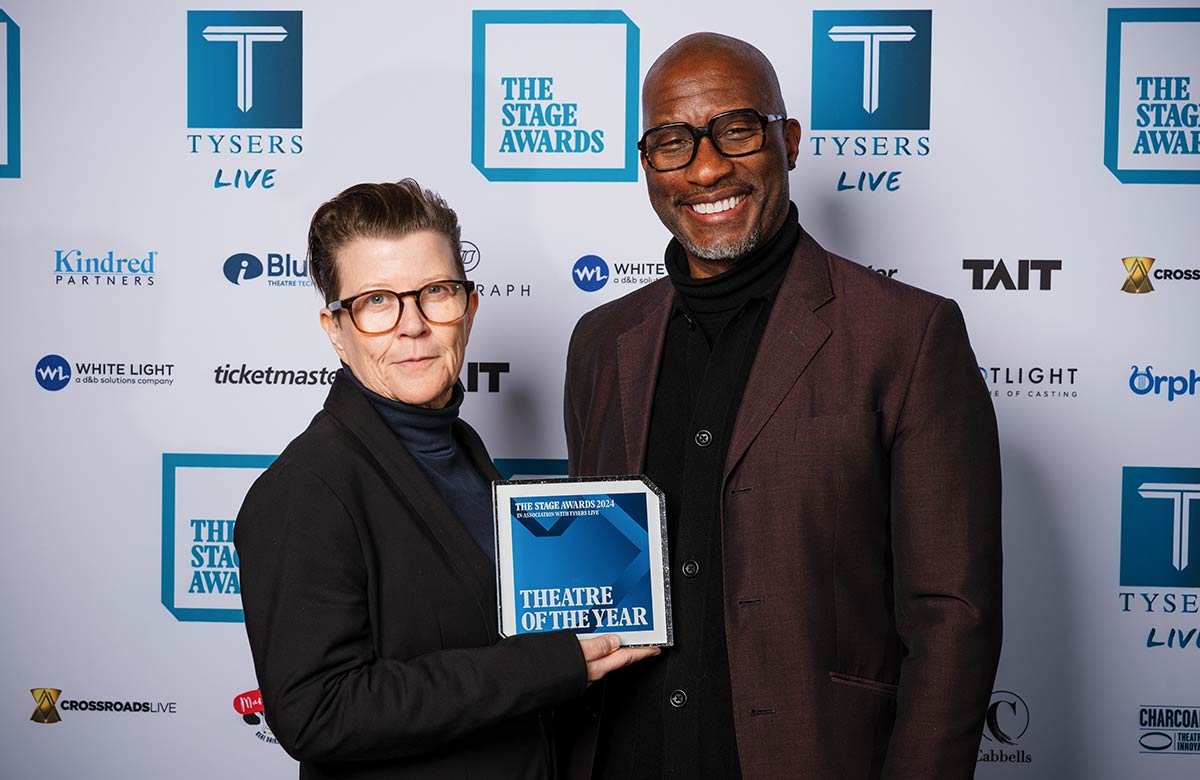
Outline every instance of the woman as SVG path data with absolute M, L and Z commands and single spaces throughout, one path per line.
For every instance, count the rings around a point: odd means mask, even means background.
M 396 184 L 358 184 L 319 207 L 309 230 L 309 272 L 328 304 L 319 315 L 342 366 L 322 410 L 257 481 L 244 501 L 236 523 L 245 623 L 267 714 L 275 735 L 308 778 L 552 778 L 553 757 L 542 713 L 548 706 L 579 696 L 590 681 L 656 651 L 620 648 L 616 636 L 580 640 L 567 631 L 498 639 L 490 481 L 498 476 L 478 435 L 457 416 L 464 392 L 458 379 L 479 299 L 461 264 L 458 218 L 440 197 L 409 179 Z

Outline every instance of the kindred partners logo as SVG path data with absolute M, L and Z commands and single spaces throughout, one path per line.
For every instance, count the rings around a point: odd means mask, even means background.
M 831 156 L 845 166 L 845 157 L 864 160 L 856 167 L 841 169 L 833 189 L 839 192 L 895 192 L 902 187 L 902 175 L 913 158 L 929 156 L 932 14 L 931 10 L 813 11 L 811 132 L 808 136 L 814 157 Z
M 1145 294 L 1155 291 L 1154 282 L 1172 284 L 1176 282 L 1200 282 L 1200 268 L 1184 268 L 1160 266 L 1155 268 L 1156 259 L 1152 257 L 1134 256 L 1122 258 L 1121 262 L 1125 268 L 1126 278 L 1120 289 L 1124 292 L 1134 294 Z
M 1140 753 L 1186 754 L 1200 757 L 1200 706 L 1160 705 L 1141 705 L 1138 709 L 1138 724 L 1139 732 L 1138 741 Z
M 1021 696 L 1011 691 L 997 690 L 992 693 L 986 714 L 982 739 L 977 758 L 977 763 L 1032 763 L 1034 757 L 1019 744 L 1030 726 L 1030 713 L 1027 705 Z
M 21 124 L 20 27 L 0 8 L 0 178 L 19 178 L 21 174 Z
M 665 262 L 625 261 L 614 261 L 610 269 L 610 264 L 598 255 L 589 254 L 578 258 L 573 265 L 571 272 L 573 282 L 583 292 L 597 292 L 609 284 L 640 286 L 657 280 L 667 274 Z
M 243 722 L 252 727 L 256 738 L 260 741 L 267 744 L 279 744 L 266 721 L 261 692 L 258 688 L 235 696 L 233 700 L 233 710 L 242 717 Z
M 638 181 L 637 138 L 640 31 L 621 10 L 476 10 L 472 12 L 472 164 L 490 181 Z
M 278 288 L 312 288 L 312 282 L 308 275 L 308 264 L 306 259 L 293 259 L 290 253 L 264 253 L 265 263 L 255 254 L 241 252 L 228 256 L 222 267 L 224 277 L 232 284 L 240 286 L 243 281 L 263 280 L 267 286 Z
M 1114 8 L 1108 10 L 1106 94 L 1104 141 L 1104 164 L 1120 182 L 1142 184 L 1200 184 L 1200 93 L 1200 8 Z
M 476 290 L 480 297 L 495 298 L 532 298 L 532 284 L 524 279 L 516 279 L 509 277 L 500 277 L 482 278 L 471 276 L 476 286 Z M 470 241 L 462 240 L 460 244 L 460 253 L 465 273 L 471 274 L 482 265 L 482 253 L 478 245 Z
M 139 251 L 129 254 L 112 250 L 86 255 L 79 248 L 55 249 L 54 266 L 55 286 L 75 286 L 96 289 L 102 287 L 121 287 L 148 288 L 155 286 L 155 263 L 159 253 L 155 250 Z
M 151 387 L 169 386 L 173 384 L 175 364 L 150 362 L 77 361 L 73 364 L 61 355 L 48 353 L 35 364 L 34 375 L 39 386 L 48 391 L 60 391 L 72 383 L 89 387 L 104 385 Z
M 298 132 L 261 133 L 240 131 L 265 129 L 298 131 L 302 127 L 303 63 L 302 11 L 187 11 L 188 129 L 208 131 L 187 133 L 187 148 L 190 155 L 214 155 L 220 162 L 212 181 L 215 189 L 247 190 L 275 188 L 280 162 L 304 151 L 302 135 Z
M 1147 649 L 1200 651 L 1198 617 L 1200 613 L 1200 528 L 1195 528 L 1195 519 L 1200 517 L 1200 468 L 1158 467 L 1124 467 L 1122 479 L 1119 600 L 1122 613 L 1128 614 L 1145 633 Z
M 55 724 L 65 720 L 60 713 L 87 714 L 108 714 L 123 713 L 169 715 L 177 714 L 177 704 L 173 701 L 123 700 L 103 699 L 82 699 L 60 698 L 63 690 L 54 688 L 32 688 L 30 692 L 35 701 L 35 709 L 30 720 L 40 724 Z

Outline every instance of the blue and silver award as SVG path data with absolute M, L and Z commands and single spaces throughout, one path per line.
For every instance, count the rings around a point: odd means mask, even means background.
M 523 481 L 495 481 L 493 487 L 496 534 L 500 633 L 504 636 L 567 629 L 581 635 L 618 634 L 626 646 L 671 646 L 672 636 L 665 508 L 663 493 L 643 476 Z

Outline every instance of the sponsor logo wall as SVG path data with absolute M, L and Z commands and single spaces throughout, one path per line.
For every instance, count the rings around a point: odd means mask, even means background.
M 794 8 L 777 2 L 696 0 L 684 11 L 643 0 L 597 6 L 452 2 L 425 7 L 374 0 L 334 7 L 309 1 L 220 9 L 182 0 L 138 5 L 0 0 L 0 257 L 9 273 L 4 493 L 0 675 L 13 719 L 0 734 L 0 776 L 127 778 L 131 764 L 184 780 L 208 778 L 214 753 L 240 774 L 290 779 L 298 769 L 277 743 L 246 644 L 234 532 L 243 494 L 318 411 L 340 365 L 317 321 L 322 301 L 308 277 L 305 237 L 315 207 L 352 183 L 412 177 L 444 195 L 462 219 L 461 259 L 481 298 L 462 372 L 464 417 L 481 434 L 504 478 L 564 476 L 563 369 L 572 328 L 582 313 L 664 278 L 667 234 L 648 204 L 636 143 L 642 132 L 641 79 L 660 51 L 686 32 L 709 28 L 749 39 L 776 64 L 788 111 L 804 128 L 790 190 L 806 230 L 825 247 L 887 278 L 956 299 L 1000 425 L 1005 483 L 1005 648 L 977 752 L 977 778 L 1192 779 L 1200 769 L 1200 694 L 1192 683 L 1200 650 L 1200 259 L 1194 235 L 1200 189 L 1200 6 L 1194 2 L 936 2 L 906 7 L 840 2 Z

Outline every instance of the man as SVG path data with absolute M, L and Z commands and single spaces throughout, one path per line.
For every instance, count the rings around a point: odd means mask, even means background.
M 572 776 L 605 778 L 872 778 L 942 780 L 971 777 L 1001 641 L 1000 473 L 994 413 L 955 302 L 903 285 L 825 251 L 800 227 L 787 185 L 802 133 L 798 121 L 788 119 L 775 72 L 763 53 L 741 41 L 711 33 L 682 38 L 655 62 L 644 80 L 642 158 L 651 205 L 674 237 L 665 253 L 670 276 L 583 316 L 570 340 L 565 407 L 570 468 L 573 475 L 644 473 L 666 493 L 676 645 L 656 658 L 612 676 L 594 694 L 568 758 Z

